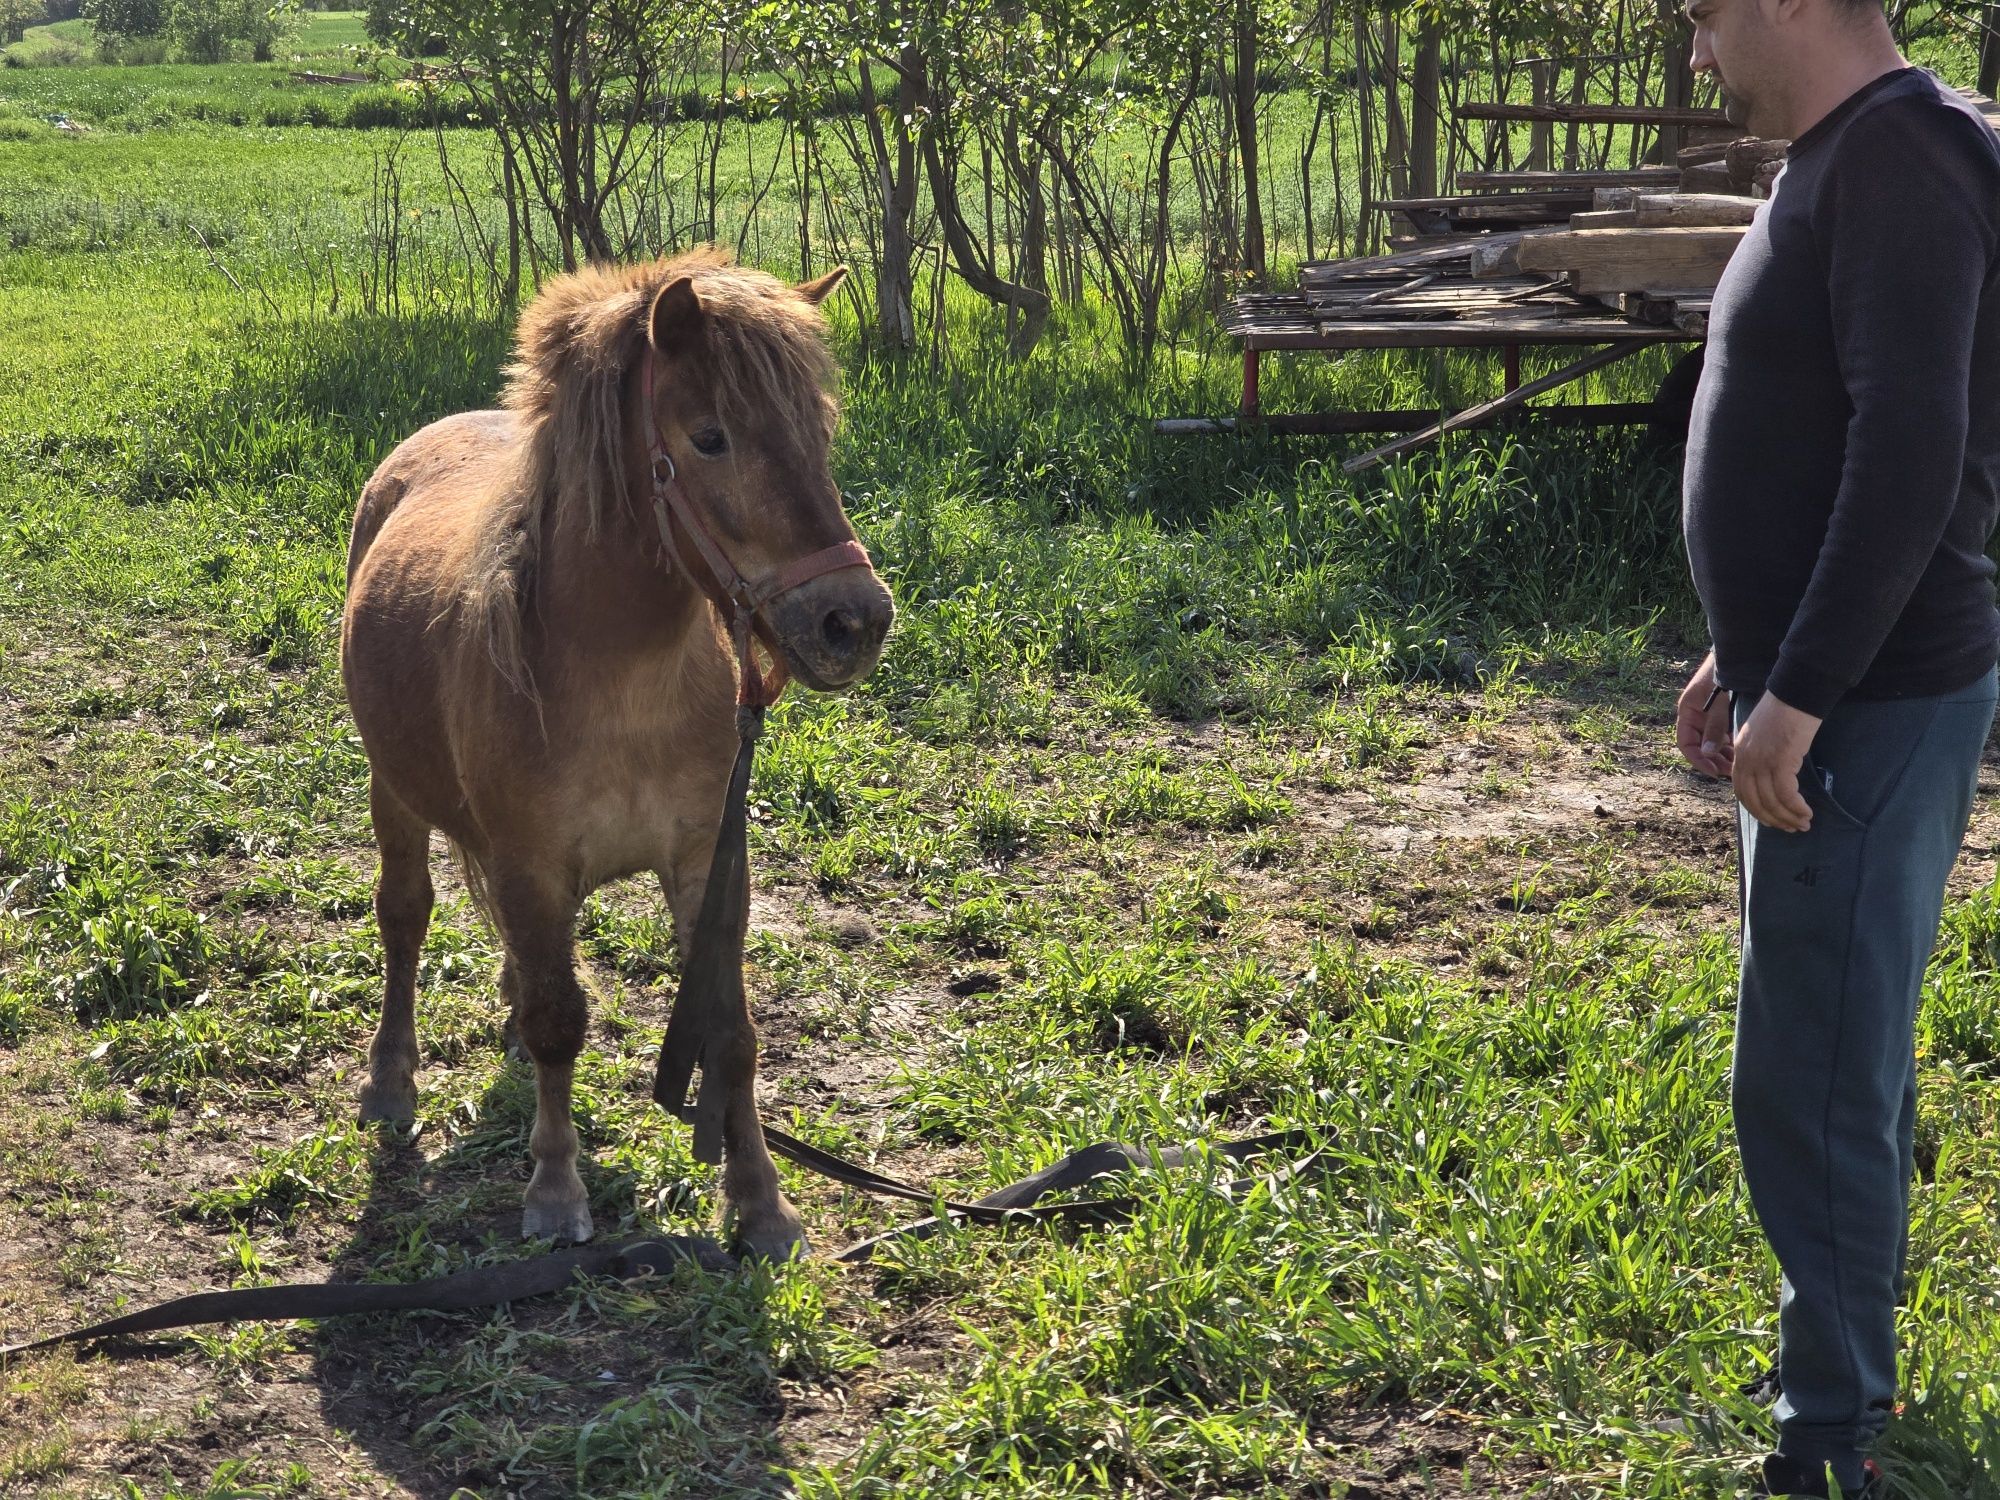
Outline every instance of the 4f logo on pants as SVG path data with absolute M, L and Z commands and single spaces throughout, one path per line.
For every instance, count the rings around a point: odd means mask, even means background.
M 1808 865 L 1801 868 L 1793 878 L 1793 882 L 1810 888 L 1816 886 L 1821 873 L 1822 867 L 1814 865 Z

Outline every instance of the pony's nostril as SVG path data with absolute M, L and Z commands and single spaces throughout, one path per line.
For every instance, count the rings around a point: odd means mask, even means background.
M 823 638 L 830 649 L 841 654 L 848 654 L 855 650 L 861 633 L 861 621 L 853 611 L 845 609 L 836 609 L 827 614 L 822 623 Z

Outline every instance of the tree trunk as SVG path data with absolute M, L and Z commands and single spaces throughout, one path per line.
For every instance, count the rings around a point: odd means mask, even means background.
M 1433 21 L 1425 23 L 1419 35 L 1413 73 L 1411 111 L 1411 192 L 1416 198 L 1439 196 L 1439 126 L 1441 118 L 1441 34 Z
M 1984 29 L 1981 35 L 1977 84 L 1978 91 L 1990 97 L 2000 96 L 2000 4 L 1987 4 L 1982 19 Z
M 1009 281 L 999 275 L 991 260 L 982 258 L 978 241 L 963 218 L 955 171 L 947 167 L 934 126 L 927 126 L 922 133 L 922 154 L 932 190 L 932 205 L 956 271 L 969 287 L 998 304 L 1020 310 L 1038 334 L 1049 313 L 1047 294 Z
M 1149 364 L 1158 340 L 1161 302 L 1165 289 L 1171 249 L 1169 239 L 1171 216 L 1171 173 L 1173 157 L 1183 125 L 1199 94 L 1198 72 L 1192 75 L 1187 89 L 1168 124 L 1158 153 L 1154 224 L 1141 299 L 1139 351 L 1141 364 Z M 1246 173 L 1246 182 L 1255 180 Z M 1253 187 L 1251 201 L 1256 201 Z
M 1553 136 L 1552 125 L 1544 119 L 1530 124 L 1530 146 L 1526 164 L 1526 170 L 1544 171 L 1549 169 Z M 1537 59 L 1529 64 L 1533 104 L 1547 107 L 1552 101 L 1552 64 L 1546 59 Z
M 1393 9 L 1385 8 L 1382 26 L 1382 44 L 1385 78 L 1385 121 L 1387 136 L 1387 162 L 1390 176 L 1391 196 L 1401 199 L 1410 195 L 1409 136 L 1403 107 L 1400 70 L 1402 33 Z
M 1680 20 L 1678 0 L 1658 0 L 1667 35 L 1662 61 L 1663 71 L 1661 103 L 1668 108 L 1688 108 L 1692 104 L 1695 80 L 1691 65 L 1692 38 L 1687 26 Z M 1676 127 L 1662 128 L 1656 157 L 1661 163 L 1672 164 L 1685 141 L 1685 131 Z
M 1022 287 L 1041 295 L 1039 310 L 1032 305 L 1023 313 L 1010 306 L 1009 349 L 1018 357 L 1026 355 L 1038 341 L 1048 321 L 1051 305 L 1047 273 L 1049 231 L 1047 203 L 1044 190 L 1041 152 L 1037 149 L 1024 158 L 1017 119 L 1010 111 L 1003 128 L 1002 155 L 1022 200 L 1022 223 L 1015 263 L 1015 279 Z
M 1357 208 L 1355 250 L 1357 256 L 1371 253 L 1376 241 L 1376 217 L 1375 109 L 1372 65 L 1370 59 L 1370 26 L 1367 6 L 1370 0 L 1354 0 L 1355 59 L 1358 84 L 1359 174 L 1359 199 Z M 1338 160 L 1336 156 L 1336 181 L 1338 177 Z
M 916 143 L 909 128 L 917 102 L 918 78 L 911 68 L 921 68 L 921 57 L 908 48 L 901 59 L 906 68 L 899 80 L 893 123 L 894 145 L 884 131 L 871 69 L 864 59 L 858 67 L 863 109 L 883 215 L 882 262 L 878 272 L 876 292 L 878 333 L 890 351 L 904 354 L 915 348 L 913 223 L 916 194 Z
M 1266 243 L 1261 200 L 1257 106 L 1257 78 L 1259 55 L 1257 0 L 1239 0 L 1235 27 L 1234 68 L 1234 100 L 1235 130 L 1245 205 L 1243 248 L 1244 268 L 1261 282 L 1266 273 Z M 1178 119 L 1171 135 L 1178 136 Z

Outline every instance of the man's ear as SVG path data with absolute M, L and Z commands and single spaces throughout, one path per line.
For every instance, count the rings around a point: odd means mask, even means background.
M 797 289 L 800 295 L 815 305 L 822 303 L 848 276 L 848 266 L 841 265 L 819 278 L 802 284 Z
M 662 354 L 688 351 L 699 347 L 705 341 L 705 313 L 691 277 L 683 276 L 671 282 L 656 295 L 649 314 L 649 335 L 654 348 Z

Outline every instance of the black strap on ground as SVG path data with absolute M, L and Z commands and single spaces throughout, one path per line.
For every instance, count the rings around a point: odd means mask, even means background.
M 735 1264 L 722 1248 L 701 1237 L 679 1236 L 562 1251 L 407 1284 L 355 1283 L 291 1284 L 197 1294 L 35 1341 L 0 1348 L 0 1358 L 61 1344 L 231 1321 L 317 1318 L 386 1311 L 450 1311 L 495 1305 L 560 1290 L 580 1275 L 630 1279 L 691 1260 L 711 1269 Z M 701 913 L 684 962 L 682 983 L 661 1047 L 653 1096 L 667 1112 L 693 1126 L 695 1158 L 714 1165 L 723 1155 L 721 1071 L 704 1065 L 711 1046 L 745 1015 L 742 964 L 747 918 L 747 791 L 764 710 L 753 705 L 738 710 L 739 751 L 730 781 Z M 973 1201 L 961 1201 L 895 1179 L 766 1125 L 765 1139 L 773 1152 L 824 1178 L 865 1192 L 930 1205 L 937 1212 L 846 1248 L 834 1257 L 841 1264 L 866 1262 L 884 1244 L 929 1236 L 948 1223 L 1105 1223 L 1129 1217 L 1139 1201 L 1133 1197 L 1042 1200 L 1104 1178 L 1185 1166 L 1195 1151 L 1103 1142 L 1074 1151 L 1051 1165 Z M 1310 1145 L 1310 1132 L 1293 1130 L 1207 1147 L 1214 1156 L 1235 1163 Z M 1261 1178 L 1231 1183 L 1232 1190 L 1298 1178 L 1318 1159 L 1316 1152 Z M 692 1107 L 686 1097 L 698 1065 L 703 1076 Z
M 1159 1168 L 1169 1170 L 1183 1167 L 1195 1152 L 1181 1147 L 1157 1148 L 1103 1141 L 1071 1152 L 1051 1165 L 973 1201 L 956 1201 L 855 1164 L 767 1125 L 763 1129 L 771 1151 L 829 1180 L 874 1194 L 934 1205 L 940 1212 L 847 1247 L 833 1258 L 842 1263 L 860 1263 L 887 1243 L 928 1236 L 955 1219 L 982 1225 L 1058 1222 L 1112 1222 L 1129 1216 L 1138 1203 L 1132 1196 L 1043 1202 L 1050 1194 L 1074 1190 L 1096 1180 Z M 1306 1148 L 1311 1132 L 1295 1129 L 1202 1148 L 1236 1164 L 1272 1153 Z M 1260 1180 L 1271 1184 L 1304 1174 L 1319 1158 L 1315 1152 Z M 1235 1181 L 1233 1192 L 1250 1184 Z
M 584 1247 L 480 1267 L 411 1283 L 318 1283 L 286 1284 L 194 1294 L 38 1340 L 0 1347 L 0 1359 L 56 1345 L 233 1321 L 321 1318 L 361 1313 L 401 1311 L 448 1312 L 496 1305 L 564 1289 L 580 1276 L 629 1280 L 664 1273 L 677 1264 L 691 1261 L 711 1270 L 734 1266 L 736 1260 L 712 1240 L 697 1236 L 668 1236 L 612 1245 Z
M 57 1345 L 234 1321 L 268 1321 L 401 1311 L 447 1312 L 497 1305 L 562 1290 L 580 1276 L 631 1280 L 691 1261 L 710 1271 L 731 1268 L 737 1260 L 712 1240 L 699 1236 L 670 1236 L 552 1252 L 411 1283 L 300 1283 L 199 1293 L 34 1341 L 0 1347 L 0 1359 Z M 828 1179 L 866 1192 L 932 1205 L 942 1211 L 850 1246 L 833 1257 L 838 1263 L 861 1264 L 887 1243 L 929 1236 L 953 1220 L 988 1225 L 1015 1223 L 1109 1223 L 1129 1217 L 1139 1202 L 1135 1197 L 1042 1200 L 1104 1178 L 1185 1166 L 1200 1148 L 1148 1148 L 1107 1141 L 1082 1148 L 1036 1172 L 971 1202 L 959 1202 L 890 1177 L 766 1126 L 766 1138 L 773 1152 Z M 1216 1157 L 1237 1163 L 1308 1144 L 1310 1132 L 1292 1129 L 1205 1148 Z M 1320 1159 L 1315 1152 L 1260 1178 L 1231 1182 L 1231 1191 L 1296 1179 Z

